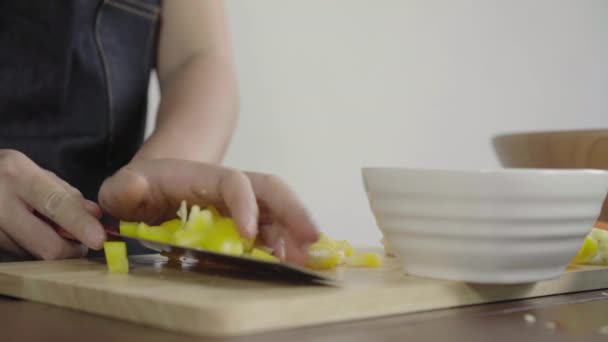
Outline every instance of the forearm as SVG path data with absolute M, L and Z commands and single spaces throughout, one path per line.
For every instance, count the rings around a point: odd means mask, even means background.
M 155 129 L 133 159 L 147 159 L 174 158 L 214 163 L 220 163 L 223 159 L 236 124 L 239 106 L 237 84 L 230 61 L 222 57 L 200 55 L 192 58 L 165 79 L 160 79 L 161 99 Z

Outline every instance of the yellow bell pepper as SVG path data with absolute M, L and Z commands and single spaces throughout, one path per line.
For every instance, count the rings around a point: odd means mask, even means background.
M 110 273 L 115 273 L 124 274 L 129 272 L 129 262 L 127 256 L 126 244 L 121 241 L 105 241 L 104 244 L 104 252 L 108 269 Z
M 340 253 L 333 249 L 326 249 L 319 248 L 315 249 L 308 249 L 308 259 L 306 265 L 308 268 L 320 270 L 331 269 L 337 266 L 339 262 L 341 257 Z
M 171 219 L 173 220 L 169 220 L 162 223 L 161 226 L 167 229 L 173 233 L 177 232 L 180 228 L 181 230 L 182 223 L 180 219 Z
M 140 223 L 130 222 L 120 221 L 119 226 L 119 230 L 120 234 L 133 237 L 137 237 L 137 232 L 139 224 Z
M 173 244 L 184 247 L 202 248 L 202 243 L 205 237 L 206 233 L 201 231 L 181 229 L 173 234 Z
M 576 264 L 584 264 L 589 262 L 596 256 L 598 249 L 598 245 L 597 241 L 593 239 L 589 236 L 587 236 L 584 241 L 576 256 L 573 258 L 572 262 Z
M 201 247 L 208 250 L 216 252 L 239 256 L 243 254 L 244 248 L 241 237 L 233 221 L 227 218 L 222 218 L 215 222 L 214 221 L 213 227 L 207 231 L 205 233 L 204 239 L 202 240 Z
M 169 243 L 186 247 L 198 248 L 231 255 L 248 257 L 271 262 L 279 262 L 279 259 L 272 255 L 272 250 L 256 244 L 255 240 L 247 239 L 240 235 L 235 223 L 231 218 L 222 216 L 216 208 L 212 206 L 202 209 L 195 204 L 188 210 L 187 203 L 183 200 L 177 214 L 178 218 L 166 221 L 159 226 L 149 226 L 144 223 L 121 222 L 120 229 L 122 234 L 134 236 L 154 241 Z M 311 245 L 307 250 L 308 256 L 307 267 L 320 270 L 333 268 L 342 264 L 360 267 L 378 267 L 382 265 L 382 259 L 379 254 L 369 253 L 356 253 L 348 241 L 338 241 L 322 233 L 318 241 Z M 385 244 L 388 253 L 387 244 Z
M 352 255 L 353 255 L 354 251 L 353 247 L 347 241 L 343 240 L 345 241 L 336 241 L 335 246 L 336 244 L 336 249 L 342 253 L 344 257 L 348 257 Z
M 250 253 L 247 253 L 246 256 L 256 259 L 269 262 L 279 262 L 279 259 L 271 254 L 261 249 L 257 248 L 253 248 Z
M 346 264 L 350 266 L 359 267 L 379 267 L 383 265 L 382 259 L 380 255 L 376 253 L 356 253 L 346 259 Z
M 252 252 L 252 251 L 254 247 L 255 241 L 256 240 L 252 239 L 241 238 L 242 245 L 245 252 Z
M 139 227 L 138 225 L 137 235 L 139 238 L 166 243 L 171 243 L 173 240 L 173 235 L 172 231 L 162 226 L 149 226 L 144 223 L 140 223 Z
M 207 210 L 201 210 L 198 206 L 194 205 L 190 212 L 189 218 L 185 225 L 184 229 L 189 230 L 203 231 L 207 230 L 211 228 L 213 224 L 213 220 L 212 213 Z

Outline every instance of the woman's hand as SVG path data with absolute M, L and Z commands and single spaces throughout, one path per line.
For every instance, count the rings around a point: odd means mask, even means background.
M 52 173 L 41 168 L 21 152 L 6 149 L 0 151 L 0 253 L 4 258 L 13 260 L 34 258 L 43 259 L 59 259 L 85 256 L 88 248 L 101 249 L 105 238 L 105 233 L 99 221 L 101 210 L 96 204 L 85 199 L 80 192 Z M 56 227 L 62 228 L 84 244 L 66 240 L 57 234 Z
M 302 203 L 283 181 L 272 175 L 244 172 L 211 164 L 171 159 L 133 161 L 103 183 L 99 195 L 99 203 L 111 216 L 128 221 L 142 221 L 153 223 L 174 217 L 182 200 L 186 200 L 189 205 L 196 204 L 201 206 L 214 205 L 222 212 L 229 215 L 234 219 L 241 234 L 252 239 L 259 234 L 266 244 L 278 251 L 279 256 L 288 261 L 301 264 L 306 261 L 305 246 L 318 240 L 318 232 Z

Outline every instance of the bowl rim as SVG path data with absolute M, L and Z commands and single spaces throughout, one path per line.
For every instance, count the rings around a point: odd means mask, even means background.
M 510 174 L 517 175 L 589 175 L 608 176 L 608 170 L 603 169 L 583 168 L 511 168 L 507 167 L 501 168 L 485 168 L 477 169 L 455 168 L 446 169 L 442 168 L 429 168 L 399 167 L 377 166 L 366 166 L 360 168 L 364 177 L 367 172 L 380 171 L 409 172 L 413 173 L 417 172 L 458 175 L 508 175 Z
M 599 133 L 604 134 L 608 137 L 608 128 L 603 129 L 599 128 L 583 128 L 579 129 L 566 129 L 544 130 L 535 130 L 507 131 L 496 134 L 492 136 L 492 141 L 495 142 L 500 139 L 520 137 L 528 136 L 528 137 L 545 135 L 558 134 L 588 134 Z

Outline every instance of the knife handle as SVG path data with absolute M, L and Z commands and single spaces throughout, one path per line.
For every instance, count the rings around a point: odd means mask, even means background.
M 58 234 L 59 235 L 64 238 L 71 241 L 80 242 L 77 238 L 68 231 L 60 227 L 56 227 L 55 229 Z M 112 235 L 108 234 L 107 239 L 108 240 L 121 240 L 114 235 L 115 234 Z M 108 227 L 103 227 L 106 232 L 116 231 Z
M 66 239 L 74 241 L 78 241 L 72 234 L 59 226 L 57 224 L 40 213 L 34 209 L 33 213 L 34 215 L 50 226 L 62 237 Z
M 68 231 L 59 226 L 54 222 L 38 212 L 38 211 L 34 210 L 33 213 L 34 215 L 49 225 L 62 237 L 68 240 L 74 241 L 76 242 L 80 242 L 75 236 Z M 104 227 L 105 232 L 116 231 L 118 230 L 105 226 Z M 108 240 L 111 240 L 113 238 L 108 237 Z
M 59 235 L 64 238 L 73 241 L 80 241 L 74 237 L 71 233 L 64 229 L 60 227 L 57 228 L 55 228 L 55 229 L 58 234 Z

